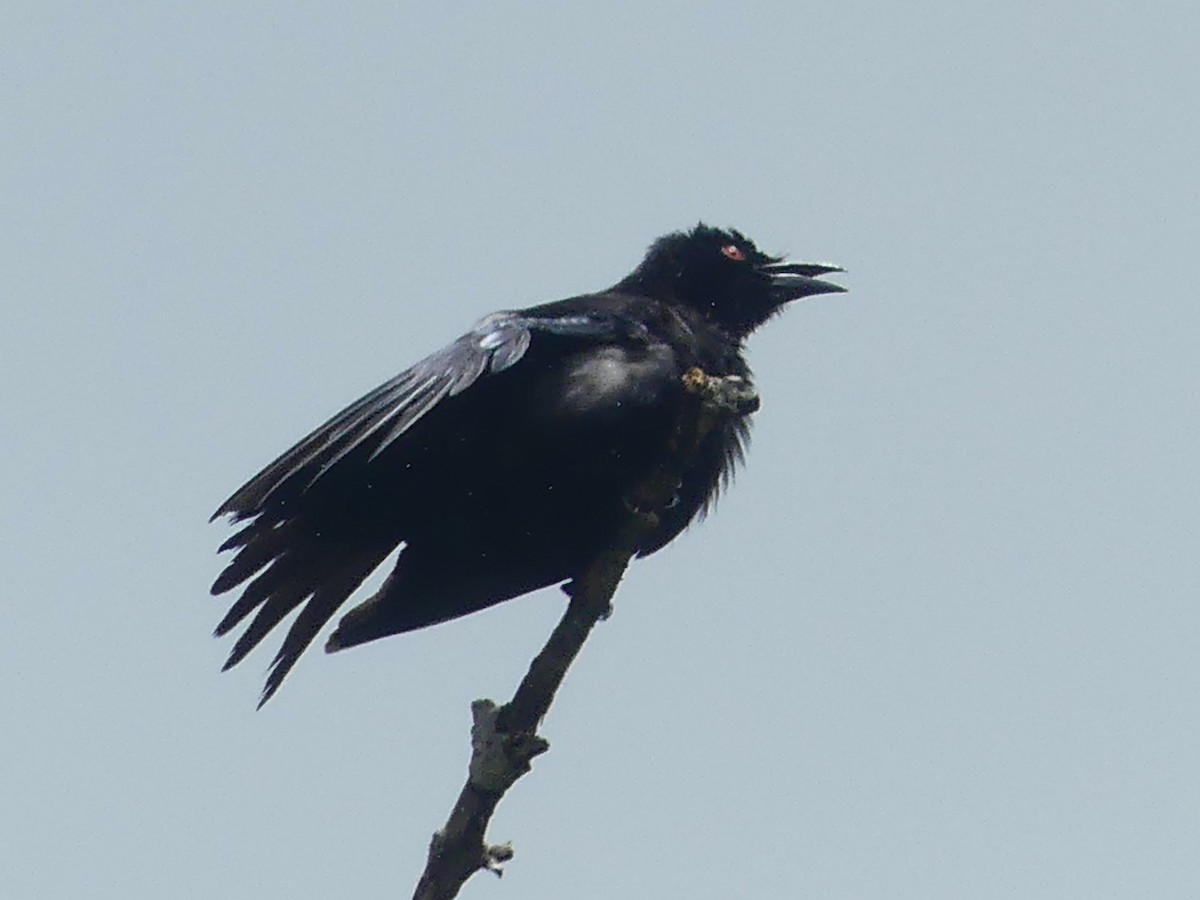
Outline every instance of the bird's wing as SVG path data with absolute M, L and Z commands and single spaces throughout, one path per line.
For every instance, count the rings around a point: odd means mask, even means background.
M 376 388 L 307 435 L 230 496 L 211 517 L 231 515 L 235 522 L 261 513 L 278 493 L 290 495 L 308 488 L 346 456 L 358 450 L 372 460 L 409 430 L 420 419 L 444 399 L 464 392 L 482 377 L 502 372 L 517 364 L 528 350 L 535 333 L 589 342 L 644 339 L 645 327 L 636 321 L 616 314 L 592 311 L 575 314 L 556 313 L 545 307 L 523 313 L 501 312 L 485 317 L 468 333 Z
M 302 606 L 273 662 L 259 705 L 272 695 L 323 625 L 396 546 L 395 534 L 357 534 L 346 540 L 345 510 L 337 511 L 344 493 L 371 483 L 370 461 L 396 442 L 438 404 L 469 389 L 473 384 L 516 367 L 531 347 L 559 341 L 597 343 L 644 340 L 646 329 L 635 321 L 616 315 L 578 309 L 571 301 L 521 312 L 498 313 L 481 320 L 470 332 L 364 396 L 297 443 L 227 499 L 212 518 L 228 514 L 235 520 L 251 520 L 219 548 L 237 552 L 212 586 L 213 594 L 221 594 L 253 578 L 216 628 L 217 635 L 226 634 L 253 612 L 252 622 L 237 640 L 224 667 L 235 665 L 292 611 Z M 305 502 L 306 494 L 328 474 L 334 501 Z

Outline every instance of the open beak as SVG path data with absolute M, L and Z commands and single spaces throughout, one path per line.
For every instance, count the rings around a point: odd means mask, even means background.
M 759 270 L 771 277 L 772 292 L 777 301 L 781 303 L 819 294 L 845 292 L 845 288 L 827 281 L 820 280 L 817 276 L 845 271 L 840 267 L 824 264 L 782 261 L 761 265 Z

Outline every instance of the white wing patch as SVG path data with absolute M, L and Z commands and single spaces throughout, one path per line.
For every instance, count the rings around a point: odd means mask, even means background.
M 633 348 L 614 346 L 603 347 L 583 355 L 568 372 L 565 384 L 564 406 L 576 412 L 582 412 L 602 407 L 609 407 L 626 402 L 637 402 L 648 387 L 664 383 L 663 375 L 673 371 L 674 353 L 665 345 L 659 344 Z

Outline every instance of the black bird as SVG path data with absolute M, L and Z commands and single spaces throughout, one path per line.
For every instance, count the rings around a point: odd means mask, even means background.
M 789 301 L 844 289 L 817 278 L 836 266 L 789 262 L 764 254 L 741 233 L 702 225 L 657 239 L 636 269 L 608 290 L 482 318 L 467 334 L 370 392 L 304 438 L 237 490 L 212 516 L 250 521 L 219 548 L 238 551 L 211 589 L 219 595 L 251 579 L 215 630 L 222 636 L 255 612 L 224 666 L 238 664 L 289 612 L 301 608 L 271 666 L 259 705 L 271 697 L 306 647 L 366 577 L 403 542 L 395 568 L 379 591 L 343 616 L 325 647 L 332 651 L 449 620 L 575 576 L 613 539 L 627 512 L 628 493 L 651 474 L 668 441 L 685 371 L 697 366 L 708 375 L 750 377 L 742 342 Z M 643 556 L 661 548 L 708 508 L 743 456 L 749 433 L 749 417 L 733 417 L 707 434 L 682 477 L 677 499 L 637 550 Z

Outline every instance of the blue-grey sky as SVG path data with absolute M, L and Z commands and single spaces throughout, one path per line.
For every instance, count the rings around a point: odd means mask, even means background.
M 465 775 L 470 700 L 507 697 L 562 609 L 561 594 L 542 592 L 468 619 L 331 657 L 309 653 L 264 712 L 253 712 L 270 649 L 219 675 L 228 645 L 208 637 L 225 606 L 207 595 L 225 528 L 204 520 L 235 486 L 326 416 L 495 309 L 537 303 L 615 282 L 659 233 L 704 221 L 741 228 L 768 250 L 842 263 L 851 294 L 801 303 L 750 341 L 763 402 L 748 467 L 712 518 L 627 575 L 613 617 L 593 635 L 543 728 L 554 747 L 501 805 L 490 836 L 517 844 L 504 881 L 476 876 L 463 897 L 1192 898 L 1200 895 L 1200 725 L 1196 258 L 1200 232 L 1200 14 L 1194 4 L 1031 3 L 487 4 L 15 3 L 3 16 L 0 163 L 0 381 L 4 386 L 0 537 L 4 583 L 0 665 L 0 897 L 15 898 L 405 897 Z

